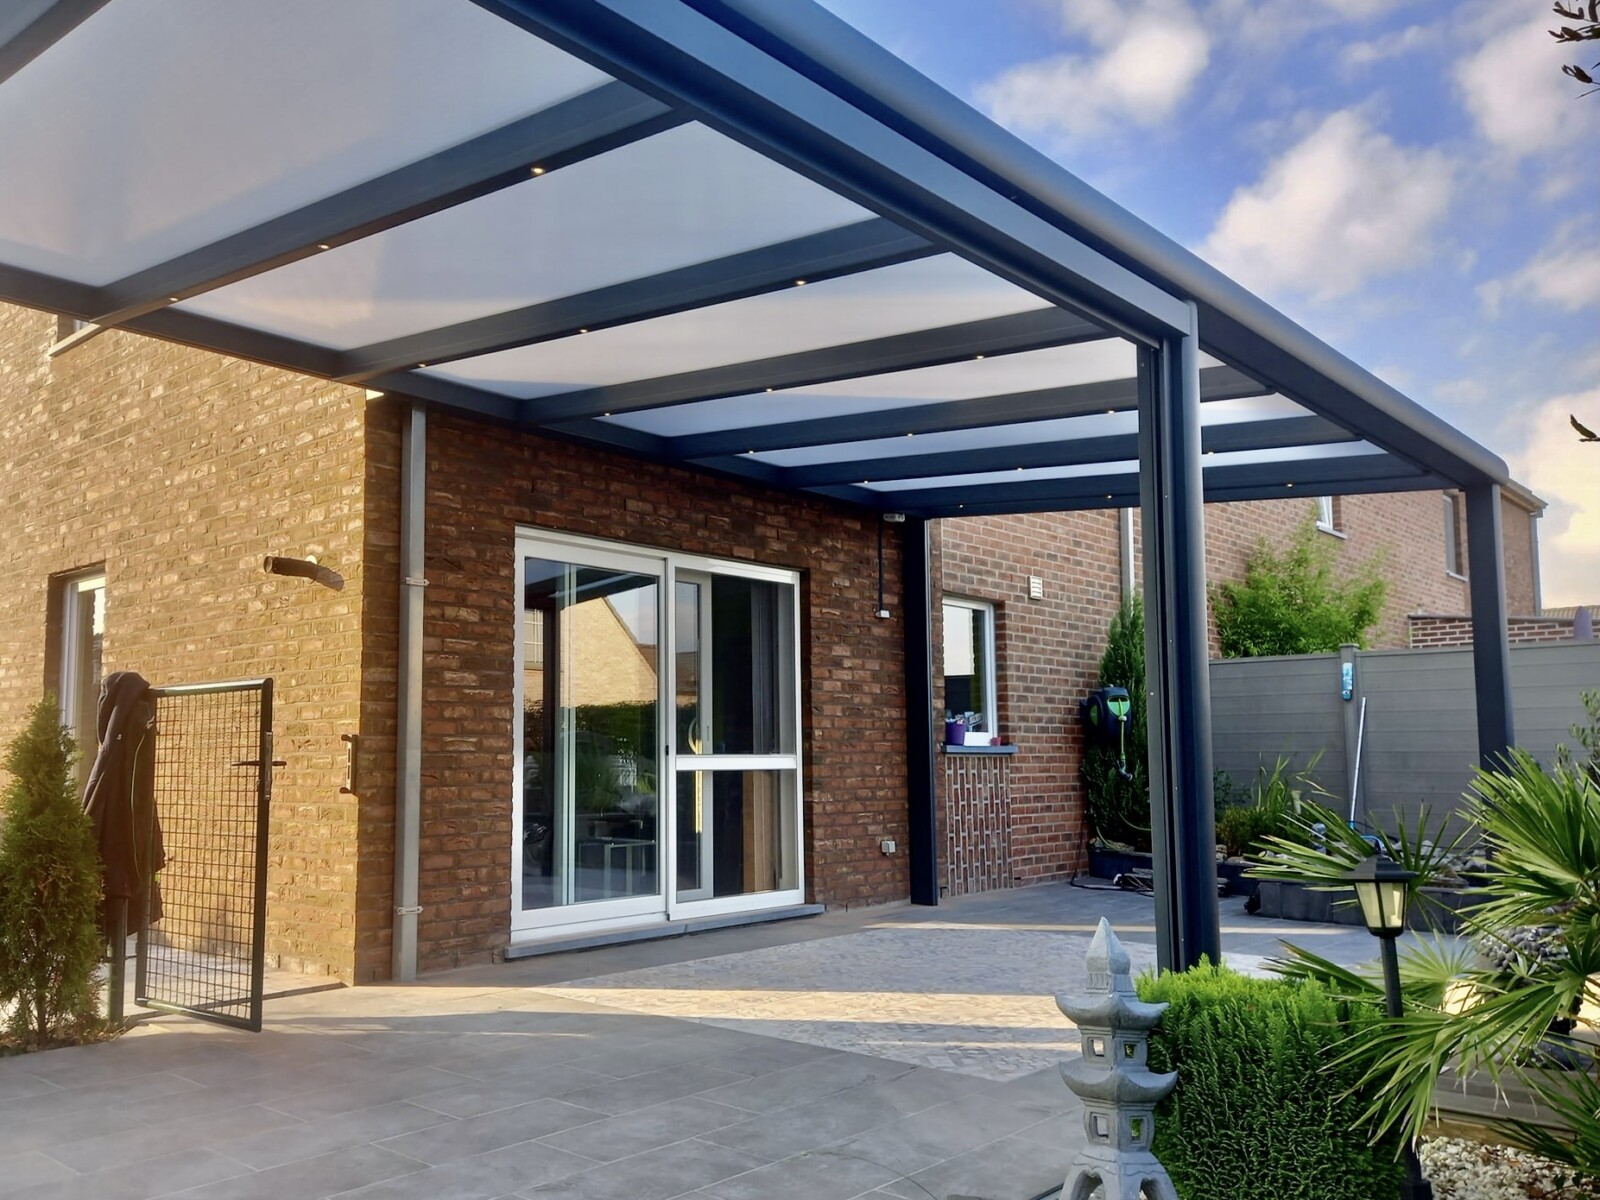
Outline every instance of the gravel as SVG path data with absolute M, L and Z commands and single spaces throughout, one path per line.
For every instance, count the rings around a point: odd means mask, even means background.
M 1437 1200 L 1595 1200 L 1600 1196 L 1600 1184 L 1579 1185 L 1568 1181 L 1563 1168 L 1540 1157 L 1507 1147 L 1451 1138 L 1427 1138 L 1418 1150 L 1425 1174 L 1432 1183 Z

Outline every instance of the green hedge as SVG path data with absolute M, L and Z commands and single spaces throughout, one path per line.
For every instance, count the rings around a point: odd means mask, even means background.
M 1369 1130 L 1358 1121 L 1367 1099 L 1351 1092 L 1359 1073 L 1353 1067 L 1332 1067 L 1337 1044 L 1353 1029 L 1382 1018 L 1375 1008 L 1334 1000 L 1313 983 L 1258 979 L 1206 964 L 1186 972 L 1142 977 L 1137 986 L 1141 999 L 1171 1004 L 1151 1040 L 1152 1069 L 1180 1071 L 1176 1090 L 1157 1110 L 1155 1152 L 1170 1174 L 1182 1200 L 1386 1200 L 1397 1195 L 1401 1173 L 1394 1139 L 1369 1147 Z

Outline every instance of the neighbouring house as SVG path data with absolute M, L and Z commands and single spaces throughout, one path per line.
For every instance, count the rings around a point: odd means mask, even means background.
M 1122 590 L 1117 509 L 1142 511 L 1141 591 L 1164 636 L 1149 641 L 1148 677 L 1163 714 L 1151 727 L 1164 964 L 1183 965 L 1219 948 L 1211 853 L 1204 506 L 1328 494 L 1355 513 L 1369 492 L 1424 506 L 1460 489 L 1471 573 L 1432 605 L 1471 593 L 1478 744 L 1486 754 L 1511 742 L 1501 556 L 1518 535 L 1501 504 L 1517 491 L 1501 461 L 813 5 L 723 0 L 401 0 L 381 5 L 195 6 L 169 25 L 129 0 L 44 5 L 0 29 L 0 488 L 0 725 L 49 688 L 85 735 L 98 671 L 134 668 L 159 685 L 272 676 L 276 738 L 266 937 L 275 960 L 359 982 L 603 938 L 857 904 L 937 901 L 941 882 L 935 648 L 946 594 L 966 616 L 965 658 L 983 657 L 982 623 L 1002 631 L 1007 719 L 1053 732 Z M 990 582 L 1026 545 L 981 546 L 991 527 L 1059 544 L 1035 602 Z M 1069 867 L 1073 809 L 1066 795 L 1017 824 L 1039 847 L 1024 879 Z M 1023 614 L 1070 595 L 1066 615 L 1030 645 Z M 263 570 L 272 557 L 316 561 L 313 579 Z M 1043 737 L 1017 772 L 1056 770 Z
M 940 762 L 941 887 L 954 894 L 1068 877 L 1083 870 L 1089 836 L 1080 768 L 1085 739 L 1077 714 L 1077 700 L 1095 685 L 1108 624 L 1125 596 L 1137 594 L 1139 570 L 1137 509 L 956 519 L 939 522 L 934 559 L 935 585 L 942 599 L 937 665 L 947 710 L 983 712 L 982 726 L 1012 743 L 1003 749 L 942 746 Z M 1459 494 L 1419 491 L 1211 504 L 1204 510 L 1208 581 L 1243 578 L 1246 559 L 1262 539 L 1283 546 L 1308 519 L 1337 546 L 1339 566 L 1355 567 L 1382 550 L 1389 593 L 1382 620 L 1369 642 L 1373 648 L 1471 644 L 1470 616 L 1425 616 L 1429 612 L 1465 612 L 1469 604 Z M 1510 614 L 1538 614 L 1537 523 L 1543 502 L 1514 485 L 1502 493 L 1505 590 Z M 1572 617 L 1510 616 L 1512 642 L 1571 638 Z

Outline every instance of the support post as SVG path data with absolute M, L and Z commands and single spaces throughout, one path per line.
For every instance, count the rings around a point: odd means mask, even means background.
M 1199 403 L 1198 314 L 1191 303 L 1189 335 L 1139 350 L 1139 461 L 1143 542 L 1147 720 L 1158 963 L 1160 969 L 1185 969 L 1206 956 L 1220 960 L 1220 922 L 1216 891 L 1215 843 Z
M 932 588 L 929 531 L 926 519 L 908 516 L 902 526 L 902 607 L 905 655 L 906 737 L 910 897 L 913 904 L 935 905 L 939 903 L 936 776 L 933 703 Z
M 1514 743 L 1514 732 L 1501 527 L 1501 490 L 1497 484 L 1482 484 L 1465 489 L 1467 521 L 1469 586 L 1472 626 L 1474 674 L 1480 765 L 1487 770 L 1502 765 L 1505 753 Z
M 422 404 L 413 402 L 402 416 L 400 570 L 398 644 L 397 738 L 392 979 L 405 983 L 416 979 L 418 958 L 419 876 L 421 810 L 421 764 L 424 591 L 424 536 L 426 452 L 426 413 Z

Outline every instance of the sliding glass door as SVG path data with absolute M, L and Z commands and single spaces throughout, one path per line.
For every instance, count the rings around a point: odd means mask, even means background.
M 517 675 L 513 934 L 532 936 L 554 927 L 615 924 L 730 911 L 800 898 L 799 771 L 797 701 L 797 579 L 789 572 L 644 552 L 560 536 L 528 535 L 518 542 L 519 622 Z

